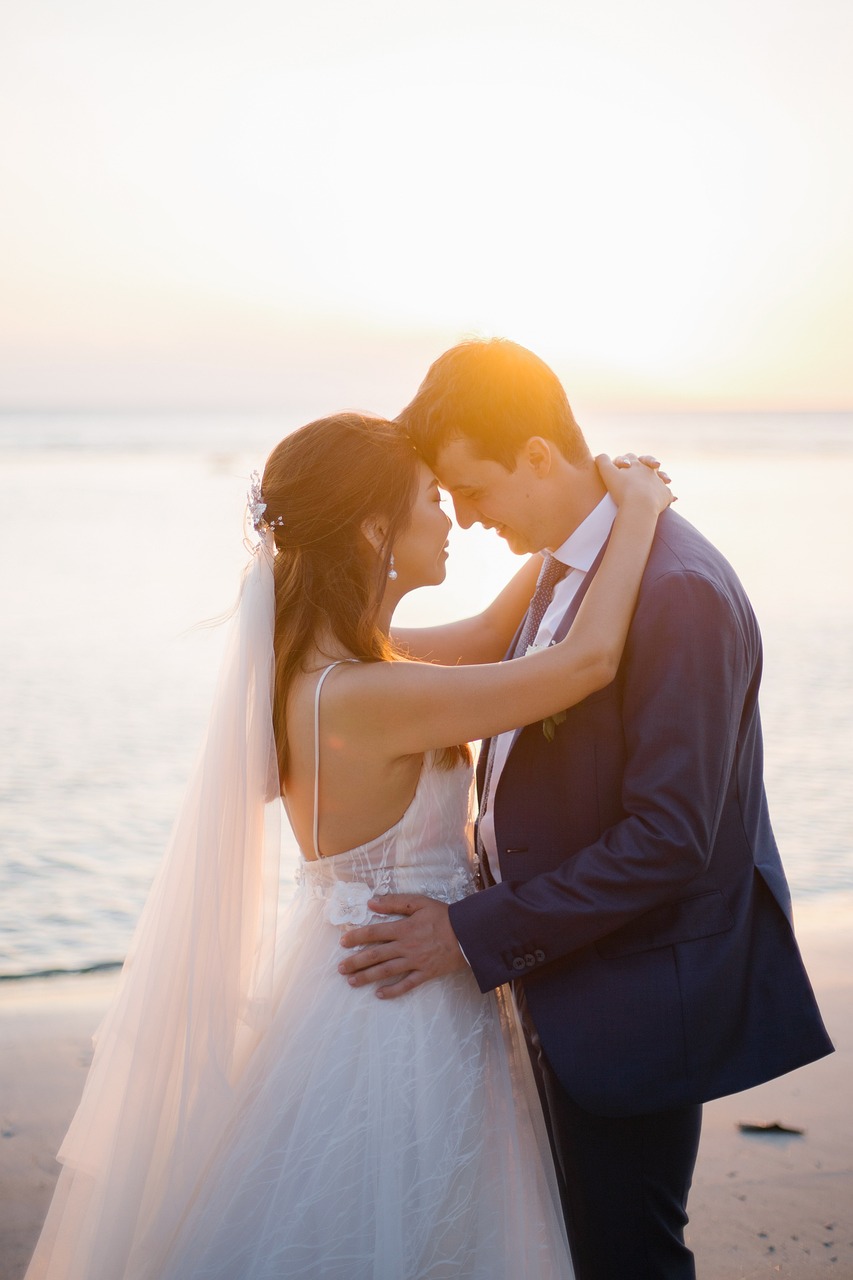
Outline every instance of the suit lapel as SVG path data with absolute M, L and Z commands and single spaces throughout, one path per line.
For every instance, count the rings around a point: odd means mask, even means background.
M 569 605 L 554 634 L 552 644 L 558 643 L 565 638 L 576 616 L 582 601 L 602 561 L 609 539 L 609 535 L 589 569 Z M 514 749 L 519 737 L 525 726 L 515 728 L 507 757 L 507 762 Z

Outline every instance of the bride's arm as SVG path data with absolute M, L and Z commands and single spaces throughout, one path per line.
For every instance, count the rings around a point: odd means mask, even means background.
M 599 463 L 604 480 L 620 505 L 606 553 L 566 638 L 556 645 L 513 662 L 449 668 L 417 663 L 372 664 L 359 667 L 359 678 L 338 682 L 338 725 L 364 740 L 365 734 L 376 737 L 376 750 L 394 758 L 498 733 L 541 720 L 580 701 L 615 678 L 659 514 L 672 498 L 654 471 L 639 464 L 623 471 L 604 459 Z
M 531 599 L 542 564 L 541 555 L 535 554 L 527 560 L 492 602 L 480 614 L 446 624 L 419 628 L 392 627 L 392 637 L 404 652 L 413 659 L 449 666 L 499 662 L 505 654 Z

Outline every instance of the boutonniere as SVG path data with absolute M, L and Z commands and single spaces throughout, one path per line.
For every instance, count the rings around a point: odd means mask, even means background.
M 562 710 L 548 717 L 542 721 L 542 730 L 545 737 L 549 742 L 553 741 L 555 736 L 556 728 L 565 721 L 567 714 L 566 710 Z
M 554 740 L 556 729 L 559 725 L 565 721 L 567 713 L 564 709 L 548 717 L 542 721 L 542 730 L 545 737 L 549 742 Z M 531 643 L 527 648 L 525 652 L 525 656 L 544 649 L 550 647 L 550 645 L 539 645 Z

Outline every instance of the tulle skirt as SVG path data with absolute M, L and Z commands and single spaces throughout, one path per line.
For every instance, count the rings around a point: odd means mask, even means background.
M 302 889 L 288 912 L 276 1016 L 235 1092 L 214 1153 L 188 1200 L 175 1236 L 128 1270 L 140 1280 L 249 1280 L 320 1278 L 324 1280 L 503 1280 L 564 1280 L 572 1275 L 547 1142 L 528 1058 L 508 992 L 482 996 L 469 972 L 428 983 L 398 1000 L 380 1001 L 372 989 L 352 989 L 338 972 L 340 929 L 329 923 L 324 902 Z

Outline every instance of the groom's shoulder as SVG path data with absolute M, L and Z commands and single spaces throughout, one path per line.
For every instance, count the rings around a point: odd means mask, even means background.
M 712 617 L 720 607 L 731 617 L 750 646 L 758 642 L 758 626 L 753 607 L 734 569 L 722 553 L 697 529 L 678 513 L 669 509 L 661 515 L 640 592 L 637 615 L 655 619 L 660 608 L 689 608 L 697 616 Z
M 675 511 L 668 509 L 659 519 L 655 538 L 649 560 L 647 579 L 653 579 L 664 574 L 676 572 L 699 574 L 714 580 L 737 580 L 733 568 L 720 551 L 694 526 Z
M 641 589 L 641 598 L 673 577 L 693 579 L 698 587 L 701 579 L 717 598 L 724 599 L 740 616 L 751 616 L 753 611 L 747 595 L 735 570 L 726 558 L 712 542 L 678 513 L 669 509 L 660 517 L 652 549 Z

